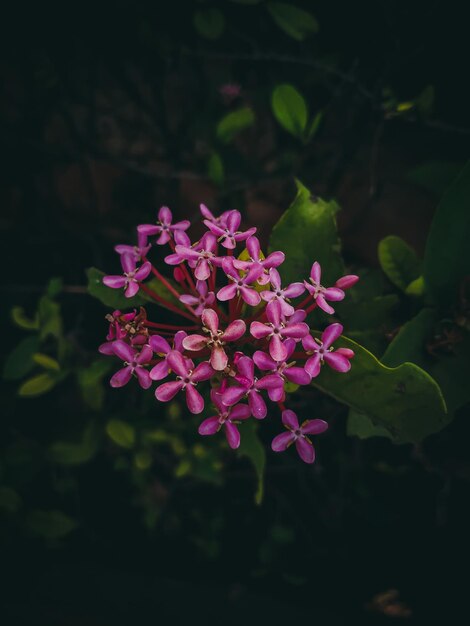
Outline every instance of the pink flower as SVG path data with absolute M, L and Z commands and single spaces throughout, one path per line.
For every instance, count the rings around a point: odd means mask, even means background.
M 204 436 L 216 434 L 223 426 L 224 428 L 228 444 L 233 449 L 237 449 L 240 444 L 240 435 L 237 426 L 237 422 L 249 418 L 251 414 L 250 408 L 246 405 L 240 404 L 232 407 L 228 407 L 223 404 L 220 393 L 215 390 L 211 390 L 210 396 L 212 401 L 216 407 L 217 411 L 217 415 L 205 419 L 200 425 L 198 430 L 199 434 Z
M 306 435 L 312 435 L 319 434 L 327 430 L 328 425 L 325 421 L 318 419 L 304 421 L 300 427 L 297 416 L 292 410 L 284 410 L 282 413 L 282 422 L 289 431 L 276 436 L 272 442 L 272 447 L 273 451 L 278 452 L 286 450 L 294 442 L 299 455 L 302 460 L 307 463 L 313 463 L 315 459 L 315 450 L 310 440 Z
M 220 226 L 214 223 L 210 220 L 204 220 L 204 224 L 217 236 L 223 247 L 230 249 L 235 249 L 237 242 L 245 240 L 256 232 L 256 228 L 251 228 L 244 232 L 238 230 L 241 220 L 241 214 L 237 211 L 230 211 L 227 217 L 225 226 Z
M 113 353 L 124 361 L 124 367 L 114 374 L 110 381 L 110 385 L 115 388 L 121 387 L 127 384 L 134 373 L 141 387 L 145 389 L 149 388 L 152 382 L 150 378 L 149 373 L 144 366 L 151 361 L 153 354 L 152 349 L 147 345 L 142 346 L 140 352 L 128 344 L 121 340 L 116 340 L 113 344 Z
M 350 359 L 354 357 L 354 352 L 346 348 L 333 349 L 332 344 L 341 334 L 343 330 L 343 326 L 337 322 L 328 326 L 323 332 L 320 340 L 308 335 L 302 339 L 302 344 L 307 354 L 312 355 L 307 361 L 305 365 L 305 369 L 313 379 L 320 373 L 321 366 L 325 362 L 333 369 L 339 372 L 347 372 L 351 367 Z
M 270 281 L 269 270 L 278 266 L 284 262 L 285 256 L 283 252 L 277 251 L 272 253 L 265 258 L 262 257 L 259 241 L 256 237 L 252 236 L 247 239 L 246 248 L 250 256 L 250 261 L 243 261 L 236 259 L 233 262 L 235 268 L 245 271 L 247 271 L 255 265 L 260 265 L 263 269 L 263 273 L 258 280 L 258 284 L 266 284 Z M 306 289 L 302 288 L 302 293 Z
M 155 354 L 165 357 L 151 369 L 149 374 L 151 379 L 157 381 L 164 379 L 168 376 L 171 369 L 167 359 L 168 356 L 172 350 L 183 353 L 183 340 L 188 334 L 184 331 L 179 331 L 174 335 L 173 349 L 166 339 L 156 334 L 150 337 L 149 344 Z
M 234 405 L 240 401 L 243 397 L 247 396 L 251 414 L 258 419 L 266 418 L 267 412 L 266 404 L 260 393 L 261 390 L 283 389 L 283 381 L 281 377 L 276 374 L 267 375 L 259 379 L 254 376 L 254 363 L 252 359 L 246 356 L 242 356 L 237 361 L 237 365 L 238 374 L 235 378 L 240 385 L 233 386 L 226 389 L 222 395 L 222 400 L 225 405 L 230 406 Z
M 312 266 L 309 281 L 311 282 L 303 281 L 306 288 L 313 297 L 317 305 L 328 314 L 334 314 L 334 309 L 326 301 L 339 301 L 344 299 L 345 295 L 344 291 L 337 287 L 324 288 L 321 284 L 321 265 L 316 261 Z
M 138 232 L 138 244 L 134 246 L 130 245 L 126 245 L 122 244 L 115 246 L 115 251 L 119 254 L 129 254 L 134 256 L 136 262 L 141 262 L 148 253 L 152 246 L 147 242 L 147 237 L 145 234 Z
M 232 211 L 227 211 L 223 212 L 220 216 L 216 216 L 210 211 L 206 205 L 200 203 L 200 211 L 203 216 L 207 220 L 216 225 L 224 229 L 227 225 L 227 219 L 231 212 Z
M 273 290 L 266 290 L 261 292 L 261 298 L 267 302 L 278 300 L 281 306 L 282 315 L 289 316 L 293 315 L 295 311 L 294 307 L 289 304 L 289 298 L 297 297 L 304 293 L 305 289 L 304 284 L 299 282 L 290 284 L 289 286 L 283 289 L 281 286 L 281 279 L 279 273 L 276 269 L 272 268 L 269 275 L 270 280 Z
M 217 298 L 221 301 L 226 301 L 231 300 L 240 294 L 245 303 L 251 306 L 256 306 L 261 300 L 259 293 L 253 288 L 248 286 L 254 283 L 263 272 L 262 266 L 253 266 L 244 276 L 240 276 L 240 274 L 233 264 L 233 260 L 229 258 L 224 258 L 222 262 L 222 267 L 231 284 L 221 288 L 217 294 Z
M 235 320 L 229 324 L 225 331 L 219 330 L 219 319 L 217 313 L 212 309 L 205 309 L 202 314 L 201 318 L 203 325 L 203 331 L 208 334 L 205 336 L 196 334 L 187 336 L 183 341 L 183 346 L 186 350 L 195 351 L 199 351 L 205 348 L 211 350 L 210 362 L 213 369 L 217 371 L 223 371 L 226 367 L 228 363 L 228 357 L 223 346 L 228 342 L 232 342 L 237 340 L 243 336 L 246 330 L 246 325 L 244 321 L 240 320 Z
M 176 253 L 165 258 L 165 262 L 171 265 L 178 264 L 184 261 L 189 261 L 189 265 L 193 268 L 196 279 L 201 280 L 207 280 L 211 274 L 213 266 L 219 266 L 221 262 L 216 256 L 217 248 L 217 241 L 215 236 L 211 233 L 206 233 L 201 240 L 196 246 L 192 247 L 177 245 L 175 249 Z
M 304 368 L 296 366 L 296 361 L 287 362 L 295 349 L 296 343 L 294 339 L 286 339 L 284 343 L 287 350 L 287 354 L 285 359 L 277 361 L 272 358 L 269 354 L 261 351 L 256 351 L 253 356 L 253 360 L 258 368 L 263 371 L 269 371 L 279 376 L 284 381 L 286 380 L 299 385 L 304 385 L 309 384 L 311 380 L 311 376 Z M 268 390 L 268 395 L 272 401 L 280 401 L 284 394 L 283 385 L 280 394 L 278 389 Z
M 284 339 L 291 338 L 299 340 L 307 335 L 309 331 L 308 325 L 302 322 L 293 322 L 282 317 L 281 306 L 278 300 L 274 300 L 268 304 L 266 311 L 266 316 L 268 320 L 267 324 L 256 321 L 252 322 L 250 328 L 251 335 L 257 339 L 269 339 L 269 352 L 272 358 L 276 361 L 282 361 L 287 358 L 288 350 L 284 343 Z
M 136 269 L 135 255 L 123 254 L 121 256 L 121 264 L 124 271 L 123 276 L 117 275 L 109 275 L 103 277 L 103 283 L 107 286 L 113 288 L 125 288 L 125 297 L 129 298 L 135 296 L 139 290 L 139 282 L 147 278 L 151 271 L 151 262 L 144 262 L 139 269 Z
M 138 225 L 138 234 L 146 236 L 151 236 L 156 234 L 160 235 L 156 241 L 157 245 L 163 245 L 169 242 L 171 238 L 175 235 L 177 231 L 184 231 L 188 229 L 191 223 L 187 220 L 182 221 L 172 224 L 172 213 L 168 207 L 163 206 L 159 209 L 157 222 L 155 225 L 151 224 Z
M 208 290 L 207 283 L 203 280 L 198 280 L 196 284 L 196 289 L 199 295 L 199 297 L 189 294 L 185 294 L 179 297 L 181 302 L 190 306 L 195 307 L 194 311 L 196 315 L 200 316 L 205 308 L 210 307 L 215 301 L 215 296 L 214 292 Z
M 190 359 L 185 359 L 181 353 L 176 351 L 171 351 L 167 357 L 167 362 L 171 369 L 177 376 L 177 380 L 160 385 L 155 391 L 155 395 L 158 400 L 164 402 L 170 401 L 179 391 L 185 390 L 186 394 L 186 400 L 189 411 L 194 414 L 200 414 L 204 408 L 204 400 L 196 388 L 197 383 L 210 379 L 213 375 L 214 371 L 208 362 L 202 362 L 194 368 L 194 364 Z

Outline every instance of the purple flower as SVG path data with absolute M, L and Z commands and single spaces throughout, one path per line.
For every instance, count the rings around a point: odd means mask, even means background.
M 261 298 L 267 302 L 275 300 L 279 301 L 283 315 L 288 316 L 294 315 L 295 310 L 289 303 L 287 299 L 300 296 L 305 290 L 303 283 L 298 282 L 290 284 L 289 286 L 283 289 L 281 286 L 281 279 L 279 273 L 276 269 L 272 268 L 270 271 L 270 280 L 273 290 L 266 290 L 261 292 Z
M 173 235 L 174 237 L 178 231 L 184 231 L 188 229 L 191 223 L 187 220 L 182 221 L 172 224 L 172 213 L 168 207 L 163 206 L 159 209 L 157 222 L 155 225 L 151 224 L 138 225 L 138 233 L 147 237 L 158 234 L 159 236 L 156 242 L 159 245 L 163 245 L 169 242 Z
M 237 426 L 237 422 L 249 418 L 251 414 L 250 408 L 246 405 L 240 404 L 232 407 L 228 407 L 223 404 L 221 394 L 215 390 L 211 390 L 211 399 L 217 410 L 217 415 L 205 419 L 200 425 L 198 430 L 199 434 L 204 436 L 216 434 L 223 426 L 225 430 L 227 441 L 229 445 L 232 449 L 237 449 L 240 444 L 240 435 Z
M 215 224 L 210 220 L 204 220 L 204 223 L 209 229 L 213 233 L 217 236 L 223 247 L 230 249 L 235 249 L 237 242 L 245 240 L 256 232 L 256 228 L 251 228 L 244 232 L 238 230 L 241 220 L 241 214 L 237 211 L 230 211 L 227 217 L 225 226 Z
M 334 309 L 326 301 L 339 301 L 344 299 L 345 295 L 344 291 L 337 287 L 331 287 L 327 288 L 321 285 L 321 265 L 316 261 L 312 266 L 309 281 L 311 282 L 303 281 L 306 288 L 313 297 L 317 305 L 324 311 L 329 314 L 334 314 Z
M 251 335 L 257 339 L 269 338 L 269 352 L 272 358 L 276 361 L 282 361 L 287 358 L 288 350 L 283 341 L 284 339 L 291 338 L 299 340 L 307 335 L 309 331 L 308 325 L 302 322 L 293 322 L 282 317 L 281 305 L 278 300 L 274 300 L 267 305 L 266 312 L 268 323 L 263 323 L 256 321 L 252 322 L 250 328 Z
M 226 388 L 228 389 L 222 394 L 222 400 L 225 405 L 230 406 L 234 405 L 240 401 L 243 397 L 247 396 L 251 414 L 258 419 L 266 418 L 267 410 L 266 404 L 260 393 L 261 390 L 283 389 L 283 381 L 281 377 L 276 374 L 267 375 L 259 379 L 254 376 L 254 363 L 252 359 L 246 356 L 243 356 L 238 359 L 236 366 L 239 374 L 234 378 L 241 384 Z
M 135 296 L 139 290 L 139 282 L 147 278 L 151 271 L 151 262 L 144 262 L 139 269 L 136 269 L 136 261 L 134 255 L 122 254 L 121 257 L 121 264 L 124 272 L 123 276 L 117 275 L 109 275 L 103 277 L 103 283 L 107 286 L 113 288 L 125 288 L 125 297 L 129 298 Z
M 134 256 L 136 262 L 141 262 L 148 253 L 152 246 L 147 242 L 147 235 L 143 234 L 138 231 L 138 244 L 134 246 L 130 245 L 123 244 L 115 246 L 115 250 L 119 255 L 125 254 L 129 254 Z
M 254 266 L 242 277 L 238 270 L 234 267 L 232 258 L 224 258 L 222 262 L 222 267 L 231 284 L 221 288 L 217 294 L 217 298 L 221 301 L 226 301 L 231 300 L 240 294 L 242 298 L 249 306 L 256 306 L 261 300 L 259 293 L 253 288 L 248 286 L 256 281 L 263 272 L 262 266 Z
M 228 357 L 223 346 L 228 342 L 232 342 L 237 340 L 243 336 L 246 330 L 246 325 L 244 321 L 240 320 L 235 320 L 229 324 L 225 331 L 219 330 L 219 319 L 217 313 L 212 309 L 205 309 L 202 314 L 201 318 L 203 325 L 203 330 L 206 334 L 206 336 L 196 334 L 187 336 L 183 341 L 183 346 L 186 350 L 197 351 L 207 348 L 211 350 L 210 363 L 214 370 L 219 371 L 223 371 L 226 367 L 228 363 Z
M 149 374 L 151 379 L 158 381 L 167 377 L 171 369 L 168 363 L 167 357 L 172 350 L 183 353 L 183 340 L 188 334 L 184 331 L 179 331 L 174 335 L 173 349 L 166 339 L 158 335 L 154 335 L 149 339 L 149 344 L 155 354 L 165 357 L 151 369 Z
M 203 216 L 207 220 L 216 225 L 223 228 L 227 227 L 227 219 L 231 211 L 227 211 L 223 212 L 220 216 L 216 216 L 210 211 L 206 205 L 200 203 L 200 211 Z
M 207 284 L 204 280 L 198 280 L 196 284 L 196 289 L 199 295 L 199 297 L 189 294 L 185 294 L 179 297 L 181 302 L 190 306 L 195 307 L 194 311 L 196 315 L 200 316 L 205 308 L 209 308 L 215 301 L 215 294 L 211 291 L 209 292 Z
M 334 286 L 342 290 L 348 289 L 355 285 L 359 279 L 359 276 L 355 275 L 346 275 L 337 280 Z
M 305 364 L 305 369 L 313 379 L 320 373 L 321 366 L 325 362 L 333 369 L 339 372 L 347 372 L 351 367 L 350 359 L 354 357 L 354 352 L 346 348 L 341 348 L 336 350 L 332 347 L 332 343 L 340 336 L 343 330 L 343 326 L 337 322 L 328 326 L 323 332 L 320 341 L 310 335 L 305 336 L 302 341 L 303 347 L 307 354 L 312 355 Z
M 264 258 L 261 252 L 259 241 L 256 237 L 252 236 L 247 239 L 246 248 L 250 256 L 250 261 L 244 261 L 236 259 L 233 261 L 234 267 L 243 271 L 247 271 L 255 265 L 260 265 L 263 269 L 263 273 L 258 280 L 258 284 L 266 284 L 270 281 L 269 270 L 278 266 L 284 262 L 285 256 L 283 252 L 278 251 L 271 253 L 268 257 Z M 302 292 L 305 290 L 303 287 Z
M 194 364 L 191 360 L 187 359 L 179 352 L 175 351 L 171 351 L 167 357 L 167 362 L 171 369 L 177 376 L 177 380 L 160 385 L 155 391 L 155 395 L 158 400 L 164 402 L 170 401 L 179 391 L 185 390 L 186 394 L 186 400 L 189 411 L 194 414 L 200 414 L 204 408 L 204 400 L 196 388 L 197 383 L 210 379 L 215 372 L 208 362 L 202 362 L 194 368 Z
M 217 248 L 217 241 L 215 236 L 211 233 L 206 233 L 197 245 L 193 247 L 178 245 L 175 247 L 176 253 L 165 258 L 165 262 L 171 265 L 178 264 L 184 261 L 188 261 L 190 266 L 194 269 L 194 274 L 197 280 L 207 280 L 211 274 L 213 266 L 219 266 L 222 261 L 216 256 Z
M 296 343 L 294 339 L 286 339 L 284 343 L 287 350 L 287 354 L 285 359 L 277 361 L 272 358 L 269 354 L 261 351 L 256 351 L 253 356 L 253 360 L 258 368 L 263 371 L 268 371 L 281 377 L 283 381 L 287 380 L 295 384 L 302 385 L 310 384 L 311 376 L 304 368 L 296 366 L 295 361 L 287 362 L 295 349 Z M 276 402 L 281 400 L 284 394 L 282 386 L 280 394 L 278 389 L 268 389 L 268 394 L 271 400 Z
M 152 349 L 147 345 L 142 346 L 140 352 L 128 344 L 121 340 L 117 340 L 113 342 L 113 353 L 124 361 L 124 367 L 116 372 L 112 377 L 110 381 L 110 385 L 115 388 L 121 387 L 127 384 L 134 373 L 141 387 L 145 389 L 149 388 L 152 382 L 150 378 L 149 373 L 144 366 L 151 361 L 153 354 Z
M 298 453 L 301 459 L 307 463 L 313 463 L 315 459 L 315 450 L 313 445 L 310 440 L 306 435 L 312 435 L 319 434 L 327 430 L 328 425 L 325 421 L 318 419 L 304 421 L 300 427 L 297 416 L 292 410 L 284 410 L 282 413 L 282 421 L 288 432 L 277 435 L 272 442 L 272 450 L 276 452 L 285 451 L 294 441 Z

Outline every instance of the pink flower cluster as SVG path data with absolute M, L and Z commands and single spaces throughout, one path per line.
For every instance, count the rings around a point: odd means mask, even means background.
M 264 257 L 256 235 L 256 228 L 242 230 L 240 212 L 233 210 L 216 217 L 205 205 L 200 206 L 207 232 L 193 244 L 186 232 L 191 224 L 187 221 L 174 223 L 171 211 L 166 206 L 160 209 L 156 224 L 144 224 L 137 227 L 137 245 L 120 245 L 115 248 L 121 259 L 122 275 L 105 276 L 102 281 L 109 287 L 123 290 L 128 299 L 143 290 L 148 297 L 183 320 L 184 324 L 170 324 L 149 320 L 145 308 L 127 313 L 116 311 L 106 317 L 110 323 L 106 342 L 100 346 L 100 352 L 120 358 L 124 365 L 111 377 L 111 387 L 123 387 L 133 378 L 146 390 L 156 381 L 155 397 L 166 403 L 183 391 L 190 413 L 201 414 L 205 408 L 204 391 L 205 386 L 216 411 L 200 423 L 199 434 L 206 436 L 224 430 L 229 446 L 235 449 L 240 445 L 239 425 L 251 417 L 262 421 L 268 414 L 267 399 L 282 415 L 282 423 L 288 431 L 275 437 L 272 443 L 273 451 L 282 451 L 294 443 L 300 457 L 307 463 L 314 462 L 315 452 L 309 437 L 327 430 L 327 423 L 320 419 L 309 420 L 300 425 L 296 413 L 286 408 L 286 384 L 308 385 L 325 364 L 338 372 L 348 372 L 354 352 L 332 346 L 344 328 L 338 323 L 329 324 L 319 339 L 313 336 L 306 320 L 308 313 L 317 307 L 329 314 L 335 313 L 330 303 L 342 300 L 345 296 L 344 290 L 355 284 L 359 277 L 352 275 L 340 277 L 332 287 L 322 285 L 320 264 L 314 261 L 308 279 L 283 286 L 278 269 L 286 258 L 281 250 Z M 169 253 L 164 260 L 173 273 L 173 279 L 164 276 L 147 258 L 152 245 L 169 246 Z M 150 275 L 159 282 L 159 290 L 152 289 L 152 282 L 144 282 Z M 243 254 L 235 255 L 236 247 L 241 247 Z

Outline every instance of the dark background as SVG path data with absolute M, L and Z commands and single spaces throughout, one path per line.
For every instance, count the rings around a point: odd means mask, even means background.
M 297 3 L 316 14 L 321 30 L 303 42 L 293 41 L 268 18 L 264 7 L 227 2 L 213 5 L 224 9 L 226 32 L 216 41 L 204 39 L 193 26 L 193 12 L 210 4 L 174 1 L 169 6 L 125 2 L 90 6 L 74 3 L 57 8 L 23 5 L 3 16 L 1 30 L 0 132 L 3 157 L 0 172 L 3 352 L 7 354 L 23 335 L 9 320 L 10 307 L 20 304 L 30 311 L 50 277 L 62 276 L 65 288 L 61 297 L 64 319 L 81 359 L 91 359 L 105 332 L 104 308 L 85 294 L 85 267 L 94 266 L 112 272 L 117 266 L 112 245 L 132 240 L 135 224 L 150 221 L 158 207 L 166 203 L 178 218 L 194 220 L 200 201 L 217 210 L 239 208 L 247 225 L 257 225 L 262 241 L 293 198 L 295 175 L 319 196 L 336 198 L 342 207 L 339 222 L 345 259 L 354 267 L 377 268 L 377 243 L 388 234 L 400 235 L 421 254 L 439 196 L 410 179 L 409 172 L 426 161 L 461 163 L 467 158 L 470 133 L 468 83 L 468 30 L 461 2 Z M 79 528 L 62 540 L 44 541 L 28 533 L 16 518 L 1 518 L 4 624 L 136 624 L 150 619 L 156 623 L 291 623 L 299 619 L 331 624 L 430 623 L 466 613 L 466 565 L 468 561 L 468 411 L 422 445 L 397 447 L 380 438 L 364 442 L 346 437 L 342 408 L 326 399 L 322 408 L 331 416 L 331 435 L 319 444 L 319 460 L 313 468 L 268 457 L 265 499 L 260 507 L 253 503 L 253 475 L 248 461 L 225 457 L 221 486 L 190 476 L 177 481 L 172 463 L 159 456 L 145 480 L 115 469 L 117 453 L 108 442 L 91 462 L 67 473 L 43 464 L 31 464 L 21 482 L 22 498 L 33 506 L 65 509 L 79 521 Z M 12 382 L 1 382 L 3 455 L 19 441 L 39 447 L 83 423 L 83 409 L 69 380 L 59 389 L 34 401 L 15 398 Z M 275 123 L 269 105 L 272 88 L 283 81 L 296 85 L 314 111 L 324 110 L 322 126 L 314 141 L 302 147 Z M 222 115 L 244 103 L 255 109 L 257 122 L 228 146 L 218 146 L 214 130 Z M 415 99 L 430 84 L 436 95 L 430 115 L 385 116 L 385 88 L 400 102 Z M 101 423 L 121 404 L 135 411 L 136 392 L 109 397 L 96 422 Z M 226 178 L 222 187 L 211 182 L 206 163 L 214 148 L 222 154 Z M 241 95 L 231 103 L 219 93 L 221 84 L 239 83 Z M 149 498 L 158 510 L 156 523 L 145 522 Z M 159 409 L 149 402 L 146 414 L 157 421 Z M 73 481 L 73 490 L 62 488 L 67 478 Z

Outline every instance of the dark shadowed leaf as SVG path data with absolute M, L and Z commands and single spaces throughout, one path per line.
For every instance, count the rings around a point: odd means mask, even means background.
M 106 431 L 109 437 L 118 445 L 125 448 L 132 448 L 135 442 L 136 435 L 134 427 L 124 421 L 116 419 L 111 419 L 106 426 Z
M 254 114 L 251 108 L 247 107 L 242 108 L 229 113 L 220 120 L 216 130 L 217 136 L 223 143 L 228 143 L 240 132 L 254 124 L 255 118 Z
M 194 25 L 197 31 L 202 37 L 212 40 L 218 39 L 222 34 L 225 28 L 225 19 L 223 14 L 219 9 L 210 7 L 202 9 L 196 11 L 194 15 Z
M 400 238 L 395 236 L 389 236 L 380 241 L 378 248 L 378 256 L 380 264 L 384 272 L 392 283 L 404 292 L 409 285 L 421 275 L 422 264 L 415 252 L 407 243 Z
M 464 163 L 441 161 L 428 161 L 411 170 L 407 175 L 407 179 L 440 196 L 443 194 L 462 169 Z
M 61 465 L 72 466 L 78 465 L 86 463 L 92 459 L 96 452 L 98 447 L 98 433 L 95 425 L 92 423 L 86 427 L 80 440 L 76 441 L 58 441 L 54 443 L 49 447 L 48 454 L 49 458 L 54 462 Z
M 64 537 L 77 528 L 77 522 L 61 511 L 53 510 L 37 510 L 31 512 L 27 519 L 26 523 L 31 532 L 46 539 L 59 539 Z
M 260 505 L 263 499 L 264 485 L 264 472 L 266 461 L 266 456 L 265 449 L 258 437 L 257 432 L 258 426 L 253 419 L 240 426 L 241 442 L 239 449 L 237 451 L 238 455 L 248 457 L 253 465 L 256 473 L 258 486 L 255 495 L 255 502 Z
M 318 22 L 312 14 L 291 4 L 282 2 L 268 2 L 266 7 L 275 23 L 287 34 L 296 40 L 301 41 L 311 34 L 318 32 Z
M 58 378 L 50 373 L 44 373 L 33 377 L 24 382 L 18 389 L 18 395 L 22 397 L 33 397 L 44 394 L 52 389 L 58 381 Z
M 287 84 L 277 85 L 272 94 L 271 104 L 274 115 L 281 126 L 290 133 L 300 139 L 304 136 L 307 124 L 308 114 L 307 106 L 305 100 L 294 86 Z
M 35 335 L 24 338 L 19 343 L 8 356 L 4 364 L 3 371 L 3 378 L 7 380 L 18 380 L 27 374 L 34 366 L 33 356 L 39 347 L 39 338 Z

